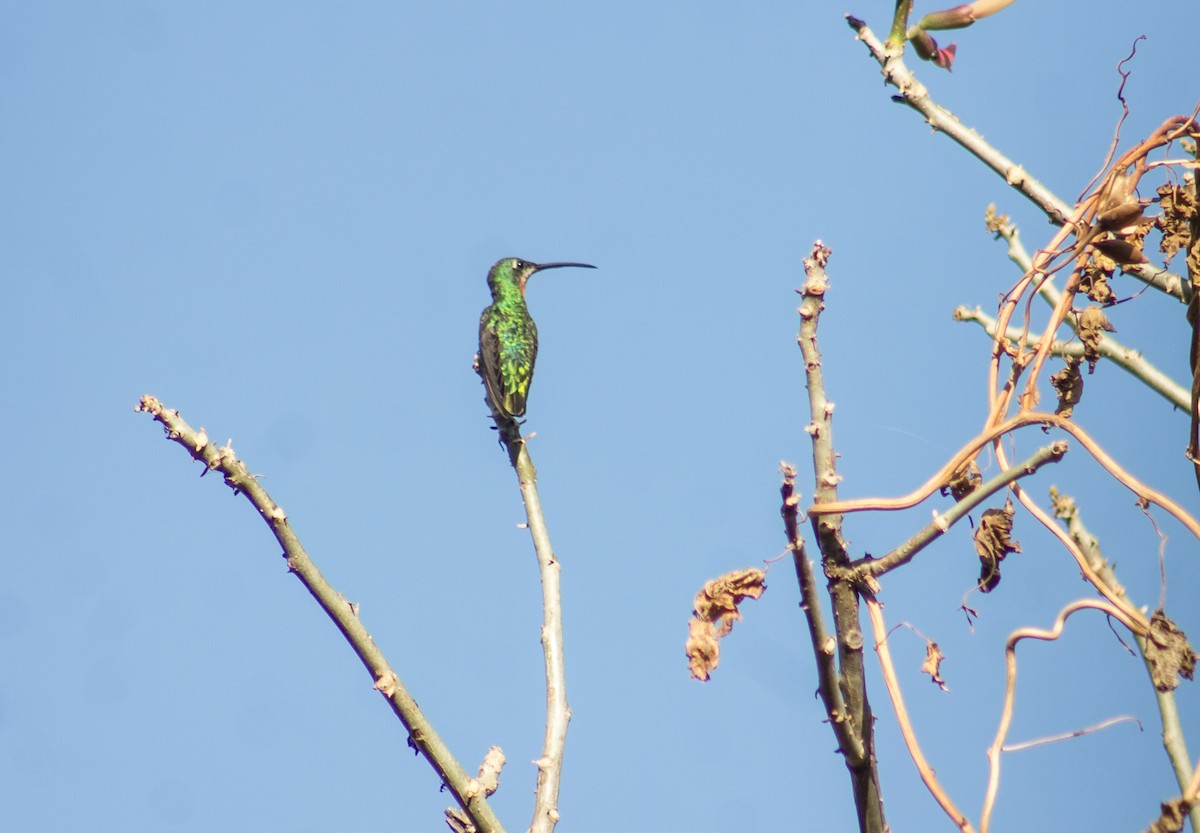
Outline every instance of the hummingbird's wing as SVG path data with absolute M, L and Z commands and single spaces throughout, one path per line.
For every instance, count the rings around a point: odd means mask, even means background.
M 489 399 L 495 409 L 503 414 L 510 415 L 506 406 L 500 370 L 501 362 L 499 338 L 494 328 L 489 325 L 490 306 L 481 316 L 479 335 L 479 352 L 482 374 Z

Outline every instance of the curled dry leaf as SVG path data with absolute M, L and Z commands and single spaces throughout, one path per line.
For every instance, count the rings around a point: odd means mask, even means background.
M 970 460 L 957 470 L 940 490 L 942 495 L 949 493 L 956 501 L 960 501 L 965 497 L 975 491 L 982 483 L 982 477 L 978 466 L 974 460 Z
M 921 667 L 921 672 L 929 675 L 932 682 L 939 686 L 942 691 L 948 692 L 948 688 L 940 674 L 940 665 L 944 657 L 937 643 L 932 641 L 927 641 L 926 646 L 926 657 Z
M 1064 368 L 1051 376 L 1049 380 L 1057 392 L 1058 403 L 1054 413 L 1067 419 L 1072 416 L 1074 406 L 1080 402 L 1083 390 L 1083 381 L 1080 369 L 1081 360 L 1076 357 L 1068 357 Z
M 1161 802 L 1161 815 L 1147 829 L 1147 833 L 1182 833 L 1191 805 L 1181 797 L 1168 802 Z
M 734 622 L 741 619 L 739 605 L 745 598 L 758 599 L 765 590 L 765 570 L 750 568 L 729 573 L 707 582 L 695 598 L 693 616 L 689 624 L 689 634 L 685 647 L 692 676 L 705 682 L 719 663 L 719 640 L 730 634 Z
M 1152 668 L 1152 678 L 1156 689 L 1164 692 L 1174 690 L 1178 685 L 1177 677 L 1181 676 L 1189 680 L 1193 678 L 1196 662 L 1198 656 L 1189 643 L 1183 631 L 1168 618 L 1162 610 L 1157 610 L 1150 619 L 1150 628 L 1146 640 L 1145 655 Z
M 1079 336 L 1084 348 L 1084 358 L 1088 361 L 1089 373 L 1094 372 L 1094 368 L 1100 357 L 1099 346 L 1103 336 L 1102 331 L 1117 332 L 1115 328 L 1101 309 L 1094 305 L 1089 305 L 1078 317 Z
M 1084 268 L 1081 273 L 1080 284 L 1080 291 L 1084 292 L 1090 300 L 1102 305 L 1110 305 L 1115 303 L 1115 294 L 1108 283 L 1108 279 L 1111 275 L 1111 270 L 1106 271 L 1100 267 L 1096 260 L 1092 259 Z
M 1189 181 L 1186 185 L 1165 184 L 1156 189 L 1161 211 L 1154 224 L 1161 233 L 1160 250 L 1169 262 L 1179 250 L 1187 247 L 1190 237 L 1189 224 L 1197 209 L 1195 198 Z M 1185 179 L 1190 180 L 1192 175 L 1188 174 Z
M 1011 539 L 1015 510 L 1012 502 L 1009 498 L 1002 509 L 993 508 L 985 511 L 975 532 L 974 541 L 977 552 L 982 563 L 979 584 L 981 591 L 987 593 L 994 589 L 1000 581 L 1000 564 L 1008 554 L 1021 552 L 1019 543 Z

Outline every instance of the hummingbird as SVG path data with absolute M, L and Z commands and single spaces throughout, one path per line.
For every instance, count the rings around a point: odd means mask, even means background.
M 498 413 L 509 418 L 524 416 L 538 348 L 537 328 L 526 306 L 525 289 L 529 279 L 535 272 L 562 267 L 597 268 L 589 264 L 570 262 L 534 263 L 517 258 L 505 258 L 494 264 L 487 275 L 493 302 L 481 314 L 479 333 L 479 355 L 483 378 L 490 402 Z

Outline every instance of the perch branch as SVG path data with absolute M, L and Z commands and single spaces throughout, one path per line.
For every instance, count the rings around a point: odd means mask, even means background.
M 552 547 L 537 487 L 537 473 L 528 452 L 527 439 L 522 437 L 517 422 L 497 410 L 485 394 L 498 432 L 517 477 L 538 565 L 542 589 L 543 621 L 541 633 L 546 679 L 546 723 L 541 757 L 535 763 L 538 769 L 533 818 L 529 833 L 551 833 L 559 821 L 558 800 L 562 775 L 564 749 L 571 712 L 567 703 L 561 593 L 561 567 Z M 477 357 L 475 370 L 481 372 Z

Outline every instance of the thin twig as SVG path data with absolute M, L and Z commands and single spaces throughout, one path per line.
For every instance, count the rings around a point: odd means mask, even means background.
M 980 833 L 987 833 L 999 786 L 1000 770 L 1000 758 L 1005 739 L 1013 716 L 1017 675 L 1016 646 L 1020 641 L 1029 638 L 1053 642 L 1060 637 L 1066 621 L 1073 613 L 1083 609 L 1095 609 L 1104 612 L 1120 621 L 1132 630 L 1136 630 L 1121 610 L 1103 601 L 1092 599 L 1084 599 L 1069 604 L 1059 614 L 1051 630 L 1032 628 L 1022 628 L 1013 632 L 1007 640 L 1005 656 L 1006 666 L 1006 687 L 1000 723 L 995 737 L 987 753 L 989 764 L 989 779 L 980 821 Z
M 890 696 L 904 741 L 921 779 L 939 805 L 956 826 L 964 833 L 975 833 L 970 820 L 958 809 L 937 779 L 935 771 L 925 759 L 908 714 L 888 646 L 886 629 L 881 606 L 874 598 L 866 597 L 865 602 L 875 635 L 875 645 L 886 687 Z
M 175 410 L 167 408 L 153 396 L 143 396 L 135 410 L 146 412 L 163 425 L 168 438 L 185 448 L 192 457 L 224 476 L 225 483 L 236 493 L 244 494 L 270 528 L 283 550 L 288 566 L 339 629 L 375 681 L 375 688 L 382 693 L 409 733 L 409 744 L 425 757 L 463 810 L 480 831 L 502 833 L 503 828 L 486 799 L 434 729 L 362 624 L 353 606 L 327 582 L 307 553 L 289 524 L 282 508 L 274 502 L 229 445 L 219 448 L 209 441 L 203 431 L 197 432 Z
M 1000 752 L 1009 753 L 1073 739 L 1095 733 L 1121 723 L 1130 722 L 1136 723 L 1141 731 L 1142 729 L 1140 721 L 1132 715 L 1122 715 L 1107 719 L 1095 724 L 1083 728 L 1011 744 L 1006 744 Z

